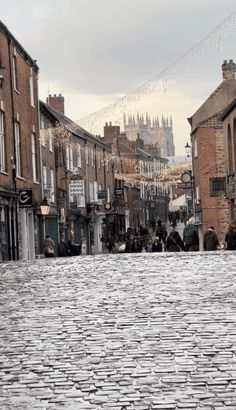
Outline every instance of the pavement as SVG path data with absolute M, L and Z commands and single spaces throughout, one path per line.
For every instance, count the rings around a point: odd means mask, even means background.
M 0 271 L 0 410 L 60 409 L 73 410 L 149 410 L 153 409 L 172 410 L 182 409 L 193 410 L 236 410 L 236 252 L 218 251 L 217 252 L 116 254 L 59 258 L 13 263 L 1 263 Z

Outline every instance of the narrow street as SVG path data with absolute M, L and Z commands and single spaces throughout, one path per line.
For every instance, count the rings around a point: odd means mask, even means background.
M 214 410 L 236 410 L 236 281 L 235 252 L 218 251 L 209 253 L 115 254 L 41 260 L 31 262 L 5 263 L 0 265 L 0 311 L 1 315 L 0 336 L 1 345 L 0 388 L 0 410 L 64 409 L 69 410 L 147 410 L 152 409 L 175 410 L 179 409 Z

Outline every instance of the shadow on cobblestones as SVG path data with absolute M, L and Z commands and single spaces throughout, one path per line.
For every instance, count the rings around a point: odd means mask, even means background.
M 0 333 L 1 346 L 0 365 L 0 410 L 62 409 L 71 410 L 122 410 L 144 410 L 157 409 L 236 410 L 236 253 L 219 251 L 202 253 L 128 254 L 88 256 L 0 264 L 0 312 L 1 316 Z

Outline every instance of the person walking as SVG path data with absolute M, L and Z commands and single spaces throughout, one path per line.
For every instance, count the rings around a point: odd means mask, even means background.
M 157 222 L 156 238 L 157 236 L 162 243 L 163 243 L 163 244 L 165 248 L 165 245 L 167 234 L 166 228 L 164 224 L 163 224 L 161 219 L 160 218 Z
M 162 244 L 159 238 L 160 237 L 154 237 L 151 249 L 153 253 L 154 252 L 162 252 Z
M 203 247 L 204 250 L 207 251 L 215 251 L 219 245 L 219 241 L 216 233 L 213 226 L 210 226 L 206 232 L 204 236 Z
M 234 224 L 230 224 L 227 231 L 225 236 L 226 250 L 236 250 L 236 228 L 232 225 Z
M 53 239 L 49 236 L 51 235 L 46 235 L 45 240 L 44 238 L 43 244 L 44 254 L 46 258 L 49 258 L 54 257 L 55 245 Z
M 166 244 L 166 248 L 167 252 L 177 252 L 184 251 L 185 249 L 184 244 L 178 232 L 176 231 L 175 226 L 172 225 L 172 229 L 168 236 L 167 235 Z
M 197 226 L 195 224 L 195 218 L 193 217 L 191 217 L 187 222 L 185 227 L 183 231 L 183 241 L 185 246 L 185 250 L 188 251 L 198 251 L 199 249 L 199 238 Z

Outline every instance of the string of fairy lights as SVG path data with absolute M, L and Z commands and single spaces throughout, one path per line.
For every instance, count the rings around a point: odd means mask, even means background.
M 44 147 L 46 142 L 49 144 L 53 143 L 54 146 L 58 146 L 66 152 L 66 155 L 70 156 L 70 150 L 74 150 L 81 158 L 83 154 L 86 162 L 88 164 L 90 158 L 91 164 L 97 164 L 98 168 L 105 166 L 107 169 L 111 164 L 114 168 L 114 175 L 116 179 L 121 180 L 132 186 L 151 187 L 155 186 L 163 191 L 167 192 L 169 183 L 179 179 L 179 175 L 183 172 L 183 165 L 185 169 L 189 168 L 189 163 L 180 165 L 177 168 L 176 165 L 170 167 L 167 162 L 151 156 L 149 160 L 140 159 L 135 152 L 131 153 L 132 158 L 129 158 L 128 153 L 120 154 L 115 152 L 103 151 L 104 146 L 100 139 L 96 143 L 96 151 L 92 142 L 83 145 L 76 139 L 71 138 L 72 127 L 75 134 L 75 129 L 72 122 L 68 129 L 67 126 L 44 129 L 40 131 L 40 142 Z M 98 142 L 101 142 L 100 150 Z
M 104 108 L 80 120 L 79 123 L 70 122 L 61 126 L 41 131 L 41 142 L 48 138 L 53 138 L 54 142 L 60 146 L 67 147 L 72 146 L 73 142 L 71 138 L 71 133 L 82 133 L 82 135 L 90 133 L 93 136 L 100 133 L 98 131 L 108 118 L 119 116 L 123 120 L 125 114 L 130 112 L 130 107 L 132 107 L 143 97 L 152 93 L 157 90 L 165 92 L 169 89 L 177 73 L 186 71 L 193 63 L 204 51 L 207 45 L 211 43 L 217 48 L 218 53 L 222 52 L 224 42 L 228 36 L 229 32 L 236 28 L 236 10 L 219 25 L 184 54 L 173 63 L 159 73 L 158 75 L 130 93 Z M 111 163 L 119 169 L 119 173 L 115 171 L 115 177 L 124 181 L 132 185 L 145 186 L 150 185 L 163 186 L 163 182 L 168 185 L 171 181 L 179 179 L 179 175 L 183 172 L 183 165 L 174 169 L 158 159 L 145 161 L 144 159 L 130 158 L 126 154 L 121 156 L 116 153 L 94 151 L 91 147 L 81 145 L 80 149 L 86 157 L 89 155 L 101 165 L 107 166 Z M 121 162 L 125 169 L 125 173 L 121 171 Z M 189 164 L 185 164 L 185 169 L 189 168 Z
M 204 52 L 208 44 L 213 44 L 216 48 L 219 54 L 223 51 L 223 45 L 228 36 L 230 31 L 236 28 L 236 11 L 235 11 L 213 30 L 209 33 L 190 49 L 158 74 L 141 86 L 119 99 L 115 102 L 79 120 L 79 124 L 88 131 L 94 134 L 99 134 L 98 130 L 101 129 L 101 125 L 109 118 L 118 118 L 116 123 L 121 123 L 124 114 L 129 111 L 129 107 L 135 106 L 136 103 L 143 97 L 152 93 L 157 90 L 161 90 L 163 92 L 167 92 L 177 74 L 187 71 L 193 64 L 195 60 L 199 58 Z

